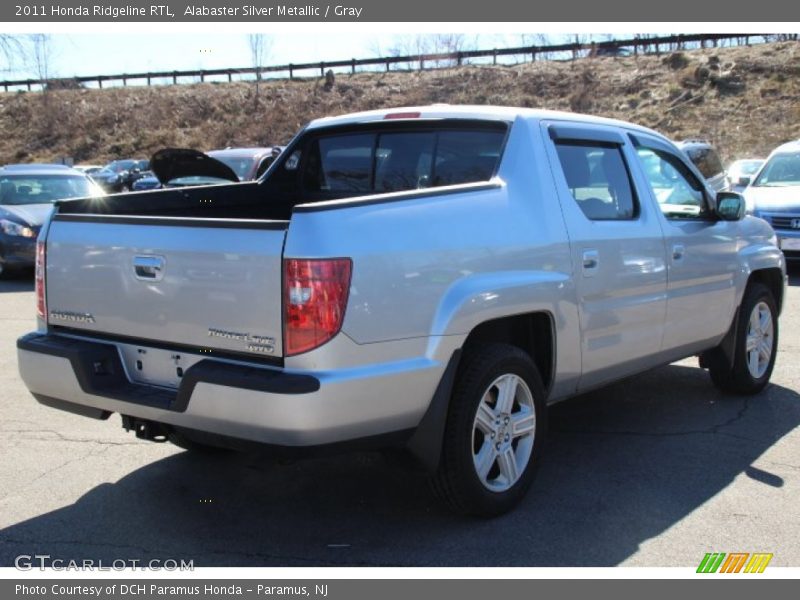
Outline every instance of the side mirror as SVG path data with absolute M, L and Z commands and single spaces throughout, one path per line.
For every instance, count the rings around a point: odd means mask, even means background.
M 751 182 L 751 177 L 747 176 L 743 176 L 738 179 L 737 185 L 744 187 L 748 186 Z
M 723 220 L 730 221 L 737 221 L 743 219 L 745 215 L 745 201 L 743 195 L 733 192 L 719 192 L 716 196 L 717 209 L 716 210 L 717 215 Z

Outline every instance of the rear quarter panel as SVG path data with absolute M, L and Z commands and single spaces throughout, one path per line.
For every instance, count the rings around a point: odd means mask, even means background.
M 499 170 L 497 188 L 423 197 L 294 213 L 283 253 L 288 258 L 349 257 L 353 260 L 352 285 L 342 332 L 363 348 L 381 342 L 418 339 L 427 357 L 446 363 L 452 350 L 451 338 L 462 340 L 477 324 L 499 317 L 535 311 L 546 311 L 552 318 L 558 341 L 556 386 L 579 374 L 578 329 L 568 238 L 537 128 L 520 117 L 513 125 Z M 315 358 L 301 355 L 287 360 L 287 367 L 306 368 Z

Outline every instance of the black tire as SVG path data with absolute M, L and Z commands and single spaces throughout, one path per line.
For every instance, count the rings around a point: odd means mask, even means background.
M 772 373 L 777 353 L 778 335 L 778 314 L 774 297 L 768 287 L 758 283 L 752 283 L 746 289 L 737 318 L 735 339 L 732 360 L 726 357 L 720 349 L 716 349 L 710 353 L 708 364 L 710 377 L 717 388 L 725 392 L 740 395 L 751 395 L 759 393 L 768 383 Z M 765 371 L 759 376 L 753 373 L 748 365 L 747 339 L 750 319 L 756 307 L 762 304 L 769 308 L 773 330 L 771 338 L 771 353 Z
M 544 388 L 539 373 L 529 355 L 514 346 L 503 344 L 491 344 L 469 351 L 463 358 L 450 403 L 439 467 L 431 481 L 433 491 L 450 509 L 457 513 L 488 517 L 500 515 L 510 510 L 521 501 L 534 479 L 544 444 L 546 429 L 546 409 Z M 525 383 L 532 398 L 532 406 L 535 419 L 532 442 L 528 440 L 525 447 L 532 448 L 527 462 L 513 485 L 503 490 L 490 490 L 479 475 L 473 457 L 478 448 L 487 442 L 494 445 L 485 435 L 482 440 L 477 436 L 484 435 L 475 430 L 477 410 L 495 382 L 504 375 L 514 375 Z M 496 468 L 497 477 L 501 479 L 499 459 L 488 472 L 487 479 Z M 519 440 L 512 453 L 520 451 Z M 522 410 L 516 399 L 513 405 Z

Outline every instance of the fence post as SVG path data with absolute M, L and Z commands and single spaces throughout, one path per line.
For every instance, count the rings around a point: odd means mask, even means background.
M 177 71 L 173 71 L 173 84 L 177 84 Z
M 204 82 L 205 82 L 205 72 L 206 71 L 202 70 L 200 72 L 200 79 L 201 83 Z
M 147 80 L 147 86 L 150 86 L 151 84 L 151 77 L 148 73 Z
M 232 72 L 230 71 L 229 70 L 227 74 L 228 78 L 228 82 L 231 83 L 232 81 Z
M 385 65 L 386 67 L 386 72 L 389 72 L 390 70 L 390 61 L 387 57 Z
M 97 80 L 99 89 L 102 89 L 103 87 L 103 80 L 101 78 L 97 78 L 99 79 Z
M 289 64 L 289 79 L 292 80 L 293 78 L 293 64 Z
M 356 60 L 357 59 L 353 58 L 351 60 L 351 74 L 355 74 L 356 70 Z
M 497 48 L 493 49 L 493 65 L 497 65 Z
M 324 67 L 325 62 L 320 62 L 320 66 L 319 64 L 320 70 L 320 77 L 324 77 L 325 76 Z
M 457 64 L 458 66 L 462 66 L 463 57 L 461 52 L 459 51 L 457 54 Z

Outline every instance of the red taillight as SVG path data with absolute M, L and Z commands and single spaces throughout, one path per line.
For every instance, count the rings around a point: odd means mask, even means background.
M 40 318 L 47 321 L 45 281 L 46 251 L 46 246 L 44 241 L 37 241 L 36 248 L 35 271 L 35 285 L 37 308 L 37 313 Z
M 393 119 L 413 119 L 422 117 L 420 112 L 397 112 L 395 113 L 389 113 L 384 116 L 384 120 Z
M 344 316 L 348 298 L 351 276 L 351 259 L 284 259 L 284 351 L 287 356 L 294 355 L 311 350 L 323 344 L 335 336 L 340 330 Z

